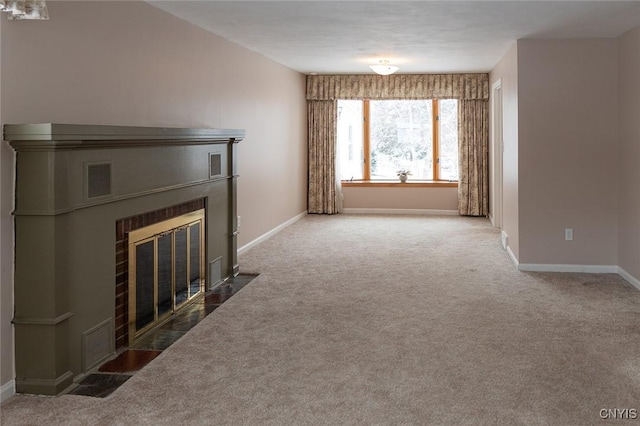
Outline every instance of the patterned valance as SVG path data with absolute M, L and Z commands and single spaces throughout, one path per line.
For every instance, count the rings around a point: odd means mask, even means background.
M 386 76 L 376 75 L 313 75 L 307 76 L 307 89 L 306 100 L 364 99 L 489 99 L 489 75 L 485 73 L 477 73 L 475 74 L 398 74 Z

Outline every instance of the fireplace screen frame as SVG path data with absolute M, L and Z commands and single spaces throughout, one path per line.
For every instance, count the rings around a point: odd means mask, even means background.
M 200 209 L 182 215 L 141 228 L 130 231 L 128 235 L 129 275 L 129 289 L 128 294 L 129 310 L 128 333 L 130 345 L 147 332 L 154 328 L 179 311 L 204 293 L 205 283 L 205 237 L 206 233 L 205 224 L 205 209 Z M 152 267 L 153 279 L 153 318 L 150 322 L 138 327 L 137 305 L 138 281 L 136 273 L 137 267 L 137 247 L 153 242 L 153 263 Z M 170 270 L 171 292 L 171 304 L 169 309 L 164 312 L 159 312 L 160 305 L 159 296 L 160 291 L 159 284 L 160 279 L 159 262 L 159 240 L 171 236 L 171 261 Z M 178 300 L 176 273 L 177 234 L 184 230 L 186 235 L 184 259 L 186 279 L 186 297 L 182 300 Z M 193 259 L 191 255 L 192 247 L 192 230 L 194 226 L 199 226 L 199 241 L 196 246 L 200 253 L 196 258 L 198 262 L 198 271 L 196 292 L 194 291 L 191 268 Z

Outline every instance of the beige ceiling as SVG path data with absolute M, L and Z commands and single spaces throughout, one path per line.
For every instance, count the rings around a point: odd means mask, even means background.
M 332 1 L 184 1 L 150 1 L 152 5 L 302 73 L 369 73 L 368 66 L 381 58 L 387 58 L 400 67 L 402 73 L 472 72 L 489 71 L 518 38 L 589 38 L 616 37 L 640 24 L 640 1 Z

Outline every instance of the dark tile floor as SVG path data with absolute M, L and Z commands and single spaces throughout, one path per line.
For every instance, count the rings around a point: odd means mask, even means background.
M 117 357 L 101 365 L 95 373 L 89 375 L 79 383 L 77 388 L 70 392 L 71 394 L 97 397 L 106 397 L 132 376 L 155 358 L 165 349 L 183 336 L 194 326 L 240 290 L 257 276 L 252 274 L 241 274 L 226 281 L 214 289 L 205 293 L 204 297 L 186 307 L 161 326 L 135 342 L 132 346 L 121 351 Z
M 118 374 L 99 374 L 97 373 L 88 375 L 81 383 L 71 394 L 98 397 L 103 398 L 111 394 L 116 389 L 130 378 L 132 375 Z

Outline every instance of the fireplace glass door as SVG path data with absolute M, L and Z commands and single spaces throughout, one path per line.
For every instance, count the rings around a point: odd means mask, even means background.
M 186 305 L 204 290 L 204 209 L 133 231 L 129 232 L 129 339 L 131 343 L 142 334 Z

